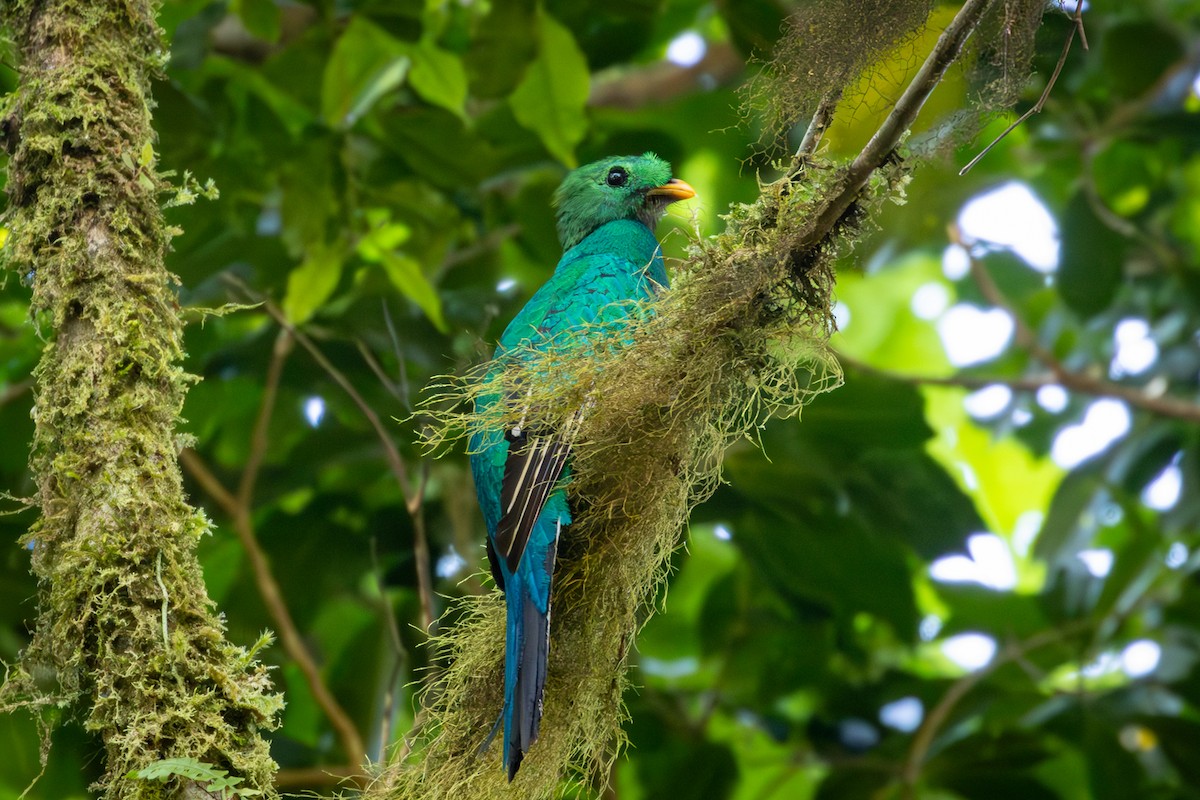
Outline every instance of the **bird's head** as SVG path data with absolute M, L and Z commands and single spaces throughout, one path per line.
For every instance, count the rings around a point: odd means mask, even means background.
M 554 204 L 557 209 L 557 230 L 564 250 L 569 250 L 597 228 L 609 222 L 624 219 L 639 220 L 652 231 L 670 203 L 694 197 L 695 191 L 687 183 L 672 177 L 670 165 L 651 152 L 640 156 L 609 157 L 580 167 L 569 173 L 554 195 Z

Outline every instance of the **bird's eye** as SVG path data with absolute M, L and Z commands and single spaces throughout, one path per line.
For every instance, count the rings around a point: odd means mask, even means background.
M 628 172 L 622 167 L 618 166 L 611 168 L 606 178 L 607 184 L 612 187 L 619 187 L 624 185 L 628 178 Z

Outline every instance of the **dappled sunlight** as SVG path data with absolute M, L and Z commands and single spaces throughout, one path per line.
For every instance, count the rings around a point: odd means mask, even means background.
M 1183 483 L 1183 477 L 1179 462 L 1182 454 L 1177 454 L 1173 461 L 1144 488 L 1141 495 L 1142 503 L 1148 508 L 1158 511 L 1168 511 L 1175 507 L 1181 495 Z
M 1050 384 L 1039 387 L 1036 393 L 1036 400 L 1039 406 L 1051 413 L 1059 413 L 1067 407 L 1070 397 L 1065 388 L 1056 384 Z
M 1166 555 L 1164 558 L 1164 564 L 1171 569 L 1180 569 L 1187 563 L 1189 556 L 1189 552 L 1188 547 L 1181 542 L 1173 542 L 1169 547 Z
M 998 416 L 1008 408 L 1013 398 L 1013 392 L 1008 386 L 1001 384 L 993 384 L 968 394 L 964 400 L 964 407 L 971 416 L 978 419 L 986 419 Z
M 994 638 L 985 634 L 974 632 L 968 632 L 949 637 L 941 643 L 941 652 L 955 665 L 965 670 L 972 671 L 977 670 L 987 665 L 995 655 L 997 650 L 997 643 Z
M 699 63 L 704 57 L 707 51 L 707 44 L 704 38 L 698 32 L 688 30 L 678 35 L 667 44 L 666 59 L 673 64 L 684 67 L 690 67 Z
M 435 568 L 435 574 L 440 578 L 447 580 L 454 579 L 467 566 L 467 562 L 453 546 L 449 546 L 443 554 L 438 557 Z
M 943 582 L 972 582 L 997 590 L 1011 590 L 1017 586 L 1017 572 L 1012 553 L 1007 542 L 994 534 L 986 533 L 977 533 L 967 537 L 968 556 L 956 555 L 945 556 L 934 561 L 930 568 L 930 574 L 935 580 Z
M 1162 649 L 1158 643 L 1148 639 L 1142 639 L 1130 643 L 1121 653 L 1121 667 L 1127 676 L 1134 678 L 1143 677 L 1152 673 L 1156 670 L 1160 662 L 1162 654 Z
M 310 396 L 304 401 L 303 410 L 303 414 L 310 427 L 315 428 L 319 427 L 325 417 L 326 411 L 326 404 L 323 398 L 319 396 Z
M 1156 363 L 1159 353 L 1158 346 L 1151 334 L 1150 325 L 1142 318 L 1125 318 L 1116 324 L 1113 335 L 1115 352 L 1109 370 L 1110 377 L 1115 378 L 1141 374 Z
M 971 304 L 961 303 L 950 307 L 938 320 L 937 328 L 950 363 L 959 367 L 972 365 L 993 359 L 1002 353 L 1012 339 L 1014 328 L 1013 320 L 1005 311 L 998 309 L 983 309 Z
M 1060 244 L 1057 224 L 1042 201 L 1023 183 L 1012 181 L 973 198 L 963 207 L 958 217 L 959 235 L 965 244 L 979 246 L 983 252 L 996 248 L 1008 249 L 1020 256 L 1031 268 L 1043 273 L 1052 273 L 1058 265 Z
M 881 724 L 904 733 L 912 733 L 919 727 L 924 717 L 924 706 L 919 698 L 912 696 L 907 696 L 884 705 L 880 710 L 879 717 Z
M 1083 564 L 1089 573 L 1095 578 L 1104 578 L 1110 573 L 1114 560 L 1114 555 L 1112 551 L 1106 548 L 1088 548 L 1078 552 L 1076 556 Z
M 911 302 L 911 310 L 916 317 L 925 320 L 935 320 L 948 308 L 951 302 L 951 294 L 948 288 L 941 282 L 930 282 L 921 286 L 913 294 Z
M 1127 433 L 1131 425 L 1131 417 L 1128 406 L 1122 401 L 1110 398 L 1104 398 L 1093 402 L 1089 405 L 1080 423 L 1063 428 L 1055 437 L 1051 450 L 1051 456 L 1055 463 L 1065 468 L 1072 468 L 1101 453 Z

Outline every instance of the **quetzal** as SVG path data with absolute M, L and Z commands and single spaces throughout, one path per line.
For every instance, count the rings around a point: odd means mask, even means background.
M 670 203 L 695 196 L 688 183 L 672 178 L 670 165 L 651 153 L 639 156 L 606 158 L 571 171 L 554 195 L 558 234 L 564 252 L 551 278 L 531 298 L 500 337 L 491 378 L 515 362 L 520 364 L 558 347 L 568 353 L 611 325 L 622 326 L 639 301 L 650 299 L 669 283 L 654 228 Z M 549 646 L 550 598 L 558 538 L 572 519 L 563 482 L 568 471 L 570 439 L 562 430 L 524 429 L 522 422 L 505 429 L 483 429 L 470 437 L 471 466 L 488 534 L 487 551 L 494 580 L 506 596 L 506 628 L 504 706 L 498 725 L 503 725 L 504 763 L 511 782 L 526 752 L 538 737 Z M 476 412 L 481 412 L 501 398 L 497 392 L 476 399 Z

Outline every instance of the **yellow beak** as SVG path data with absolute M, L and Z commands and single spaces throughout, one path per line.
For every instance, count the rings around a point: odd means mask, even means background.
M 662 196 L 670 198 L 670 202 L 685 200 L 692 198 L 696 195 L 696 191 L 687 183 L 677 178 L 673 178 L 664 185 L 652 188 L 647 193 L 648 196 Z

